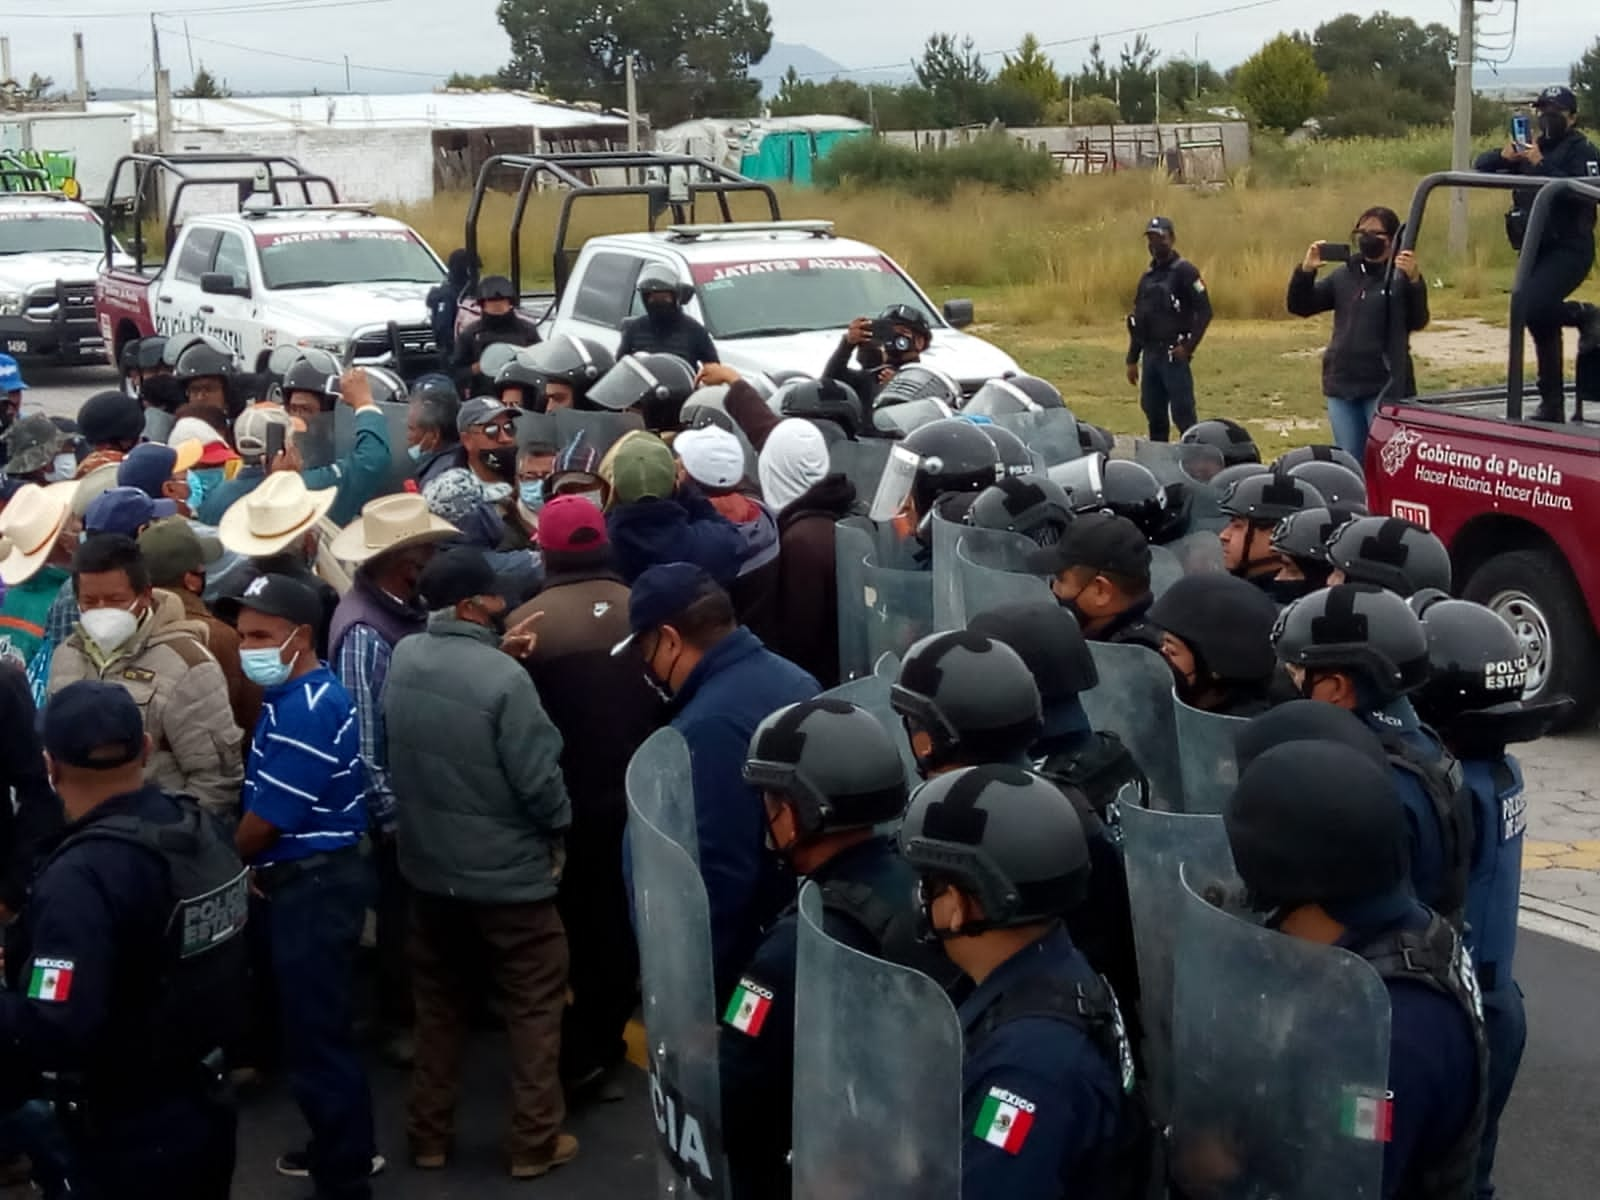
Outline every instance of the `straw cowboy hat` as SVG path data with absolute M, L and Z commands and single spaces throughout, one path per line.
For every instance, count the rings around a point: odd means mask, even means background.
M 351 564 L 362 564 L 382 554 L 405 547 L 441 541 L 458 535 L 457 527 L 431 513 L 421 494 L 401 493 L 376 498 L 364 506 L 360 517 L 340 532 L 329 548 L 335 558 Z
M 318 521 L 328 512 L 336 497 L 337 488 L 309 491 L 299 473 L 275 472 L 226 510 L 218 524 L 218 534 L 225 548 L 246 557 L 267 557 L 281 552 L 308 533 L 314 531 Z
M 9 587 L 22 584 L 32 577 L 44 564 L 72 516 L 72 500 L 78 486 L 77 480 L 46 485 L 26 484 L 15 493 L 0 516 L 0 536 L 10 543 L 10 551 L 0 563 L 0 579 Z

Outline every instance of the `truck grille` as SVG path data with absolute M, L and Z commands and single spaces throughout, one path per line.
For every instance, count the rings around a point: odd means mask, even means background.
M 69 325 L 93 328 L 95 324 L 94 283 L 68 283 L 35 288 L 29 293 L 25 316 L 29 320 L 45 324 L 56 322 L 63 303 L 65 307 L 64 319 Z
M 410 360 L 438 353 L 432 327 L 426 323 L 400 324 L 397 328 L 403 359 Z M 356 361 L 363 361 L 391 357 L 393 349 L 387 330 L 375 330 L 363 334 L 352 343 L 351 358 Z

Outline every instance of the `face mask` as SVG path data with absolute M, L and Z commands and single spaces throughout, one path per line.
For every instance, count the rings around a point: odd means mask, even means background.
M 646 303 L 646 310 L 653 319 L 660 320 L 669 318 L 679 310 L 675 300 L 655 300 Z
M 1309 579 L 1280 579 L 1274 578 L 1264 589 L 1270 598 L 1281 606 L 1287 605 L 1315 591 L 1321 590 L 1321 585 Z
M 1542 136 L 1547 139 L 1554 140 L 1564 135 L 1568 127 L 1568 122 L 1566 116 L 1559 112 L 1544 112 L 1538 116 L 1538 125 Z
M 187 502 L 191 511 L 198 510 L 205 496 L 215 490 L 223 480 L 223 468 L 190 469 L 188 476 L 190 495 Z
M 516 450 L 512 446 L 481 451 L 480 460 L 493 474 L 508 481 L 514 476 L 516 465 Z
M 536 513 L 544 506 L 544 480 L 523 481 L 519 485 L 519 499 L 522 505 L 531 512 Z
M 414 462 L 420 462 L 424 452 L 421 444 L 414 444 L 409 446 L 407 452 L 410 459 Z
M 131 638 L 137 629 L 138 617 L 129 609 L 114 607 L 85 610 L 79 617 L 84 633 L 102 652 L 109 654 L 114 652 Z
M 242 671 L 248 679 L 264 688 L 278 687 L 286 681 L 298 656 L 298 651 L 293 659 L 285 661 L 280 656 L 293 637 L 292 633 L 278 648 L 241 649 L 240 654 Z
M 1058 599 L 1059 605 L 1070 613 L 1077 622 L 1081 628 L 1085 626 L 1088 619 L 1086 615 L 1078 605 L 1076 597 L 1069 599 Z
M 1388 239 L 1382 235 L 1370 234 L 1360 234 L 1358 244 L 1361 255 L 1365 258 L 1371 260 L 1377 260 L 1382 258 L 1388 249 Z
M 46 478 L 51 482 L 61 482 L 71 480 L 76 474 L 78 462 L 74 454 L 68 452 L 55 455 Z

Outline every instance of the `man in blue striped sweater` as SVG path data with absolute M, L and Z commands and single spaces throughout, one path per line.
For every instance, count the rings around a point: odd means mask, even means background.
M 355 1044 L 351 981 L 372 882 L 358 846 L 367 826 L 358 721 L 350 696 L 315 652 L 314 630 L 321 618 L 321 601 L 310 588 L 286 576 L 267 574 L 253 580 L 242 596 L 218 605 L 237 621 L 244 674 L 265 689 L 247 768 L 236 845 L 267 901 L 263 907 L 276 980 L 291 1090 L 311 1130 L 308 1150 L 285 1153 L 277 1163 L 280 1174 L 311 1177 L 318 1200 L 366 1200 L 370 1193 L 368 1178 L 383 1166 L 375 1147 L 370 1089 Z

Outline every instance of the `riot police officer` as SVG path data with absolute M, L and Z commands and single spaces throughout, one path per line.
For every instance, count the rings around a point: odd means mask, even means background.
M 909 647 L 890 693 L 891 706 L 901 717 L 921 775 L 926 778 L 964 766 L 1001 761 L 1022 766 L 1042 727 L 1042 707 L 1038 688 L 1025 662 L 1008 646 L 978 632 L 959 630 L 931 634 Z
M 1279 595 L 1276 582 L 1282 563 L 1271 547 L 1271 537 L 1279 522 L 1299 511 L 1326 506 L 1324 499 L 1310 484 L 1275 469 L 1263 474 L 1253 474 L 1237 480 L 1225 494 L 1220 507 L 1229 520 L 1220 533 L 1225 568 L 1230 573 L 1251 582 L 1276 600 Z
M 1526 659 L 1514 633 L 1496 613 L 1480 605 L 1431 592 L 1411 598 L 1427 632 L 1430 670 L 1428 682 L 1414 695 L 1417 710 L 1459 759 L 1474 802 L 1476 835 L 1468 884 L 1466 937 L 1483 997 L 1489 1056 L 1488 1106 L 1477 1173 L 1477 1196 L 1482 1200 L 1493 1196 L 1492 1175 L 1500 1117 L 1514 1085 L 1527 1035 L 1522 993 L 1513 976 L 1526 806 L 1520 765 L 1506 745 L 1540 738 L 1571 706 L 1566 698 L 1540 704 L 1523 703 Z
M 996 483 L 1002 474 L 995 444 L 972 422 L 953 417 L 932 422 L 915 430 L 893 449 L 868 515 L 875 521 L 892 522 L 901 537 L 925 537 L 936 500 L 950 494 L 978 493 Z
M 456 337 L 452 362 L 453 376 L 469 395 L 478 396 L 490 391 L 493 385 L 492 372 L 483 367 L 484 353 L 492 346 L 529 347 L 540 341 L 538 327 L 530 317 L 518 310 L 520 298 L 516 287 L 509 278 L 496 275 L 482 277 L 476 288 L 480 316 L 462 327 Z
M 204 336 L 191 341 L 175 358 L 174 377 L 182 385 L 187 403 L 200 405 L 224 412 L 232 419 L 244 406 L 241 398 L 236 395 L 232 386 L 237 374 L 237 366 L 232 350 L 220 343 Z M 178 343 L 169 339 L 164 350 L 164 354 Z
M 1373 584 L 1406 598 L 1427 588 L 1448 592 L 1453 577 L 1449 553 L 1440 539 L 1428 530 L 1402 518 L 1369 516 L 1356 518 L 1338 527 L 1328 538 L 1328 557 L 1333 569 L 1328 578 L 1329 583 L 1349 582 Z
M 636 353 L 656 353 L 673 355 L 686 361 L 696 368 L 720 361 L 717 349 L 706 327 L 683 310 L 693 295 L 693 288 L 675 279 L 663 265 L 651 265 L 644 268 L 635 287 L 645 312 L 622 323 L 617 359 Z
M 1360 514 L 1351 510 L 1332 506 L 1304 509 L 1281 520 L 1271 534 L 1270 545 L 1282 564 L 1274 580 L 1273 595 L 1281 603 L 1288 603 L 1327 586 L 1333 568 L 1328 549 L 1328 543 L 1335 531 Z
M 1287 470 L 1290 477 L 1301 480 L 1314 487 L 1330 506 L 1358 509 L 1364 515 L 1367 510 L 1367 491 L 1362 474 L 1340 463 L 1328 461 L 1312 460 L 1297 465 Z
M 1200 421 L 1183 432 L 1179 444 L 1211 446 L 1220 453 L 1224 468 L 1247 464 L 1261 463 L 1260 453 L 1249 431 L 1237 422 L 1226 418 L 1215 418 Z
M 1369 584 L 1341 584 L 1301 598 L 1282 612 L 1272 634 L 1275 651 L 1301 696 L 1354 712 L 1381 740 L 1406 811 L 1411 843 L 1410 871 L 1418 898 L 1459 927 L 1463 919 L 1473 834 L 1472 802 L 1458 762 L 1420 722 L 1407 696 L 1424 683 L 1429 669 L 1427 637 L 1420 621 L 1399 596 Z
M 1277 606 L 1259 589 L 1238 578 L 1220 572 L 1181 576 L 1155 601 L 1149 617 L 1162 631 L 1162 652 L 1173 672 L 1177 697 L 1190 707 L 1226 715 L 1249 717 L 1264 711 L 1269 705 L 1269 692 L 1277 667 L 1270 636 L 1278 614 Z
M 1129 519 L 1109 513 L 1092 512 L 1080 516 L 1069 525 L 1057 542 L 1034 553 L 1026 564 L 1031 572 L 1049 577 L 1056 600 L 1077 619 L 1087 640 L 1142 645 L 1160 652 L 1160 631 L 1147 617 L 1154 598 L 1150 588 L 1151 551 L 1143 534 Z
M 961 979 L 947 960 L 918 939 L 913 874 L 889 839 L 873 827 L 900 818 L 908 794 L 901 758 L 887 731 L 867 710 L 834 698 L 821 697 L 780 708 L 756 727 L 743 771 L 745 781 L 762 792 L 771 846 L 794 872 L 820 885 L 825 932 L 860 952 L 918 969 L 954 987 Z M 730 1005 L 719 1032 L 724 1134 L 736 1196 L 766 1199 L 790 1194 L 786 1157 L 790 1146 L 798 908 L 792 903 L 764 934 L 749 963 L 742 970 L 736 995 L 766 999 L 759 1022 L 741 1018 L 740 1005 Z
M 613 356 L 600 344 L 565 333 L 523 350 L 496 375 L 495 389 L 503 403 L 536 412 L 592 407 L 585 403 L 590 388 L 615 365 Z
M 1128 319 L 1130 343 L 1125 366 L 1129 384 L 1140 388 L 1142 408 L 1147 420 L 1150 440 L 1164 442 L 1170 439 L 1168 410 L 1181 433 L 1197 422 L 1191 360 L 1212 318 L 1212 306 L 1200 271 L 1175 251 L 1175 229 L 1168 217 L 1151 217 L 1144 230 L 1152 262 L 1138 283 L 1133 310 Z
M 1476 1160 L 1484 1107 L 1482 1011 L 1469 957 L 1454 928 L 1436 912 L 1417 902 L 1407 885 L 1407 828 L 1392 780 L 1368 758 L 1345 745 L 1298 740 L 1268 749 L 1245 768 L 1223 816 L 1232 854 L 1253 908 L 1269 914 L 1268 925 L 1285 935 L 1345 948 L 1365 959 L 1385 982 L 1390 1012 L 1388 1098 L 1380 1098 L 1379 1129 L 1386 1127 L 1382 1195 L 1394 1197 L 1459 1197 L 1466 1194 Z M 1260 1164 L 1247 1165 L 1252 1183 L 1263 1183 Z
M 1109 1194 L 1117 1173 L 1119 1150 L 1128 1134 L 1127 1099 L 1133 1088 L 1133 1064 L 1115 996 L 1074 944 L 1060 918 L 1082 902 L 1091 864 L 1081 822 L 1070 801 L 1048 781 L 1014 766 L 980 766 L 949 773 L 924 784 L 913 795 L 899 834 L 901 851 L 919 878 L 918 890 L 926 923 L 953 962 L 978 986 L 958 1010 L 964 1032 L 962 1172 L 964 1200 L 1037 1200 Z
M 999 530 L 1020 534 L 1041 546 L 1055 545 L 1074 518 L 1069 497 L 1060 486 L 1041 474 L 1026 474 L 1018 476 L 1007 475 L 977 495 L 965 515 L 966 523 L 976 528 Z
M 236 1116 L 224 1093 L 222 1047 L 236 1035 L 245 1004 L 247 877 L 234 850 L 193 802 L 146 785 L 143 768 L 152 750 L 139 709 L 124 688 L 95 680 L 71 684 L 52 697 L 41 726 L 46 765 L 70 823 L 39 869 L 18 940 L 14 935 L 7 954 L 10 989 L 0 993 L 0 1042 L 5 1043 L 4 1076 L 9 1093 L 40 1096 L 45 1074 L 83 1175 L 73 1190 L 94 1197 L 226 1199 L 234 1165 Z

